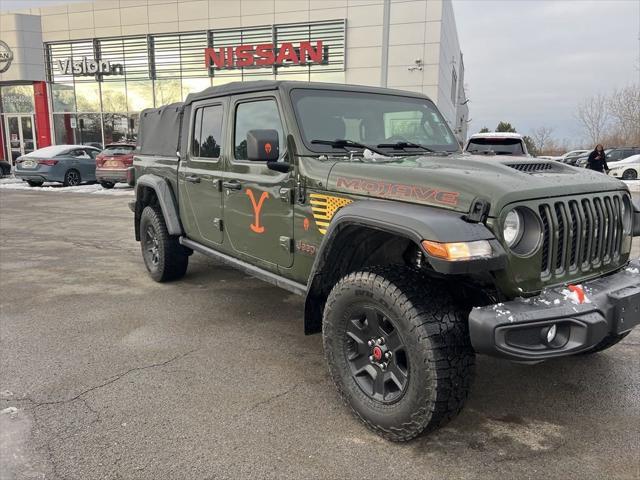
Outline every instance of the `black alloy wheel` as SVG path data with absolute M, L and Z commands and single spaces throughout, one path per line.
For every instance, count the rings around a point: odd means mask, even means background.
M 77 170 L 73 169 L 69 169 L 65 174 L 64 181 L 64 186 L 76 186 L 80 184 L 81 183 L 81 179 L 80 174 Z
M 158 267 L 160 260 L 160 249 L 158 237 L 157 233 L 153 225 L 149 224 L 146 229 L 144 235 L 142 239 L 143 245 L 143 253 L 145 257 L 145 261 L 149 264 L 156 268 Z
M 409 365 L 404 343 L 394 323 L 387 315 L 374 305 L 362 304 L 354 306 L 348 314 L 349 318 L 346 327 L 345 356 L 355 382 L 369 398 L 387 404 L 397 402 L 405 392 L 409 377 Z

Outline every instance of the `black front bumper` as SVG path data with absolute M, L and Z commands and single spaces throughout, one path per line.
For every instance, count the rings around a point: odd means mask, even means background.
M 536 361 L 570 355 L 591 349 L 609 335 L 616 335 L 629 331 L 640 323 L 640 260 L 635 260 L 617 273 L 581 284 L 586 299 L 581 304 L 575 295 L 566 295 L 571 291 L 565 286 L 543 291 L 539 296 L 525 299 L 521 298 L 504 303 L 473 309 L 469 316 L 469 326 L 472 345 L 477 352 L 518 361 Z M 553 340 L 547 341 L 547 332 L 554 324 L 557 332 Z

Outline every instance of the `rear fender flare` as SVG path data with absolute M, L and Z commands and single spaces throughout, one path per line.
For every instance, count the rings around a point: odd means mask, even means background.
M 159 204 L 161 208 L 169 235 L 182 235 L 183 231 L 178 212 L 177 203 L 173 192 L 168 182 L 163 178 L 157 175 L 151 174 L 145 174 L 136 179 L 136 201 L 137 205 L 141 201 L 140 192 L 141 187 L 148 187 L 155 191 Z

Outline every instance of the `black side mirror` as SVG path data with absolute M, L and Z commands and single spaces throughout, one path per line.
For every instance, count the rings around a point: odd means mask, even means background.
M 279 157 L 279 142 L 278 131 L 271 129 L 259 129 L 251 130 L 247 133 L 247 156 L 250 161 L 259 161 L 276 162 Z

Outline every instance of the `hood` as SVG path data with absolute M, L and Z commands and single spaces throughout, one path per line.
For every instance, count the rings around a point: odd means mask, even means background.
M 624 183 L 600 173 L 570 166 L 556 162 L 514 157 L 488 157 L 462 154 L 463 155 L 407 157 L 400 158 L 393 162 L 382 163 L 364 162 L 338 162 L 333 165 L 327 180 L 328 190 L 378 198 L 382 198 L 441 207 L 465 213 L 469 211 L 474 199 L 481 198 L 491 203 L 490 216 L 495 216 L 508 204 L 520 201 L 617 190 L 628 190 Z

